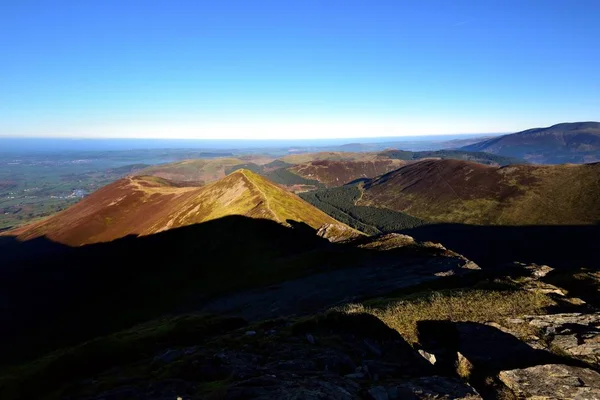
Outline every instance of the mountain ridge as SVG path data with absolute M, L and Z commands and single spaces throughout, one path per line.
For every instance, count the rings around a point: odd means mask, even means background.
M 250 171 L 241 169 L 217 181 L 201 187 L 191 186 L 157 177 L 147 176 L 127 177 L 104 187 L 68 209 L 47 219 L 3 233 L 26 240 L 41 236 L 46 236 L 62 243 L 77 245 L 108 241 L 131 234 L 146 235 L 192 224 L 220 218 L 229 215 L 243 215 L 255 218 L 270 219 L 286 225 L 291 221 L 303 223 L 316 230 L 326 224 L 340 226 L 337 232 L 344 237 L 358 234 L 298 197 L 264 178 Z
M 459 148 L 462 150 L 475 152 L 480 151 L 504 156 L 521 158 L 534 163 L 545 164 L 576 163 L 584 163 L 600 161 L 600 122 L 590 121 L 586 122 L 561 123 L 543 128 L 534 128 L 515 133 L 494 138 Z

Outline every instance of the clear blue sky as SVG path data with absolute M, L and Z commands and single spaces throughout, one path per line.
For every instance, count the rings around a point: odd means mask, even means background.
M 492 132 L 509 132 L 563 121 L 600 120 L 600 1 L 556 0 L 457 1 L 453 0 L 431 1 L 324 0 L 230 1 L 226 0 L 170 1 L 55 1 L 1 0 L 0 5 L 0 136 L 15 136 L 259 138 L 368 136 Z

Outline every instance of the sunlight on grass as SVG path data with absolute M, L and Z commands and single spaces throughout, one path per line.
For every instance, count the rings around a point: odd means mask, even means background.
M 544 308 L 556 304 L 547 296 L 537 292 L 517 291 L 453 290 L 432 293 L 412 295 L 400 300 L 393 300 L 380 307 L 367 306 L 360 304 L 351 304 L 344 306 L 340 310 L 349 313 L 368 313 L 377 317 L 389 326 L 397 331 L 409 342 L 414 343 L 418 342 L 416 323 L 423 320 L 467 321 L 480 322 L 504 322 L 505 318 L 528 314 L 534 314 L 542 312 Z

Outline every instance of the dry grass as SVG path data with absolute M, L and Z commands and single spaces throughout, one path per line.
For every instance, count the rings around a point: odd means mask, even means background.
M 455 290 L 408 296 L 404 299 L 392 301 L 381 307 L 370 307 L 359 304 L 353 304 L 343 307 L 342 311 L 350 313 L 359 312 L 366 312 L 377 317 L 390 327 L 396 330 L 410 343 L 418 343 L 418 336 L 416 326 L 418 321 L 433 320 L 485 322 L 496 322 L 504 324 L 507 317 L 515 317 L 526 314 L 534 314 L 542 312 L 544 308 L 556 304 L 553 300 L 541 293 L 525 291 L 456 290 Z

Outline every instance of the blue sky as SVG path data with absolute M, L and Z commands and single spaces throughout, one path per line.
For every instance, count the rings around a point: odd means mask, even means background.
M 496 132 L 509 132 L 561 122 L 600 119 L 600 1 L 555 0 L 455 1 L 300 0 L 258 1 L 207 0 L 203 1 L 57 1 L 0 0 L 0 136 L 247 138 L 314 138 Z

